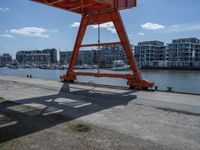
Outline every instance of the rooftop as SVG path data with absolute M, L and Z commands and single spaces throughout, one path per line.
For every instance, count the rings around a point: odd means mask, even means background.
M 183 38 L 175 39 L 171 42 L 174 44 L 175 43 L 192 43 L 190 42 L 195 43 L 200 43 L 200 40 L 194 37 L 190 38 Z
M 153 41 L 146 41 L 140 42 L 137 44 L 141 46 L 144 45 L 163 45 L 164 47 L 164 42 L 155 40 Z

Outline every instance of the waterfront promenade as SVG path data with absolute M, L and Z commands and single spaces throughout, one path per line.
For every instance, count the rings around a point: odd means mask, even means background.
M 58 81 L 29 78 L 5 76 L 0 75 L 0 97 L 5 98 L 0 101 L 0 136 L 1 142 L 8 142 L 11 140 L 18 139 L 22 145 L 16 145 L 16 147 L 21 146 L 27 148 L 26 146 L 33 147 L 29 149 L 65 149 L 67 145 L 69 149 L 155 149 L 171 149 L 200 150 L 200 96 L 194 95 L 183 94 L 152 91 L 136 91 L 126 88 L 110 87 L 98 87 L 93 85 L 73 84 L 62 83 Z M 83 122 L 90 125 L 93 129 L 90 133 L 80 134 L 74 134 L 66 128 L 69 124 L 75 122 Z

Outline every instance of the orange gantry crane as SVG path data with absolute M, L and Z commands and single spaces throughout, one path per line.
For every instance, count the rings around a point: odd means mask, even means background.
M 125 79 L 128 81 L 127 83 L 131 88 L 146 89 L 155 85 L 148 81 L 142 79 L 142 77 L 136 63 L 136 61 L 132 51 L 132 48 L 129 41 L 123 22 L 121 18 L 119 10 L 133 8 L 131 7 L 136 7 L 136 0 L 31 0 L 37 2 L 58 8 L 70 11 L 82 15 L 82 18 L 80 24 L 78 33 L 72 55 L 68 70 L 66 74 L 62 78 L 61 76 L 62 81 L 68 82 L 72 82 L 77 80 L 77 76 L 86 76 L 103 77 L 120 78 Z M 128 74 L 118 74 L 100 73 L 98 69 L 98 73 L 82 72 L 75 72 L 74 69 L 78 55 L 80 47 L 91 47 L 98 46 L 98 48 L 101 46 L 106 46 L 108 45 L 122 45 L 127 56 L 128 62 L 132 69 L 132 73 Z M 120 40 L 119 42 L 107 43 L 100 43 L 100 25 L 107 22 L 113 22 L 114 25 Z M 98 25 L 98 44 L 82 44 L 83 39 L 88 25 Z

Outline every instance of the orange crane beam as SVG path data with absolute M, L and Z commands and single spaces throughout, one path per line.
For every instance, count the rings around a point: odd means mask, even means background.
M 51 6 L 66 10 L 81 14 L 86 14 L 98 12 L 100 11 L 111 10 L 118 9 L 116 10 L 128 9 L 134 7 L 136 7 L 136 0 L 31 0 L 37 2 Z
M 109 43 L 101 43 L 97 44 L 99 43 L 95 44 L 83 44 L 79 47 L 88 47 L 101 46 L 108 46 L 117 45 L 121 45 L 121 42 L 111 42 Z

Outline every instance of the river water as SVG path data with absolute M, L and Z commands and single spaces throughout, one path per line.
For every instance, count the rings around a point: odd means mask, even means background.
M 173 87 L 173 91 L 180 92 L 193 93 L 200 94 L 200 71 L 183 71 L 155 70 L 143 70 L 142 73 L 143 78 L 145 79 L 153 82 L 158 86 L 159 90 L 166 90 L 168 86 L 169 87 Z M 0 74 L 3 75 L 20 76 L 24 76 L 24 78 L 27 74 L 31 74 L 33 77 L 38 78 L 48 79 L 59 80 L 59 77 L 65 73 L 67 71 L 61 70 L 44 70 L 32 68 L 30 69 L 26 69 L 22 68 L 18 69 L 0 68 Z M 127 81 L 122 79 L 102 78 L 88 77 L 84 77 L 80 76 L 79 78 L 78 76 L 78 81 L 87 83 L 90 82 L 100 84 L 112 85 L 125 86 Z M 128 73 L 129 71 L 118 72 L 114 72 L 107 70 L 101 70 L 101 72 L 114 73 Z M 78 71 L 90 72 L 94 72 L 97 70 L 80 70 Z

